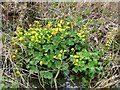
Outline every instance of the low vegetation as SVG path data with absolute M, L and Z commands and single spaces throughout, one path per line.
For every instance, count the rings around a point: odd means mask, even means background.
M 45 18 L 41 18 L 38 13 L 33 12 L 34 11 L 29 11 L 28 21 L 23 22 L 19 22 L 11 20 L 9 20 L 9 28 L 6 24 L 7 20 L 5 22 L 3 19 L 3 34 L 2 38 L 3 46 L 3 54 L 2 58 L 3 66 L 3 77 L 0 77 L 0 85 L 1 89 L 10 88 L 41 88 L 45 89 L 49 87 L 50 88 L 58 88 L 63 87 L 61 88 L 67 87 L 65 83 L 70 81 L 71 86 L 77 86 L 77 88 L 99 88 L 114 87 L 114 85 L 119 85 L 119 79 L 115 79 L 119 77 L 119 65 L 120 43 L 120 39 L 119 34 L 120 36 L 119 30 L 118 32 L 117 27 L 116 20 L 110 27 L 111 23 L 109 19 L 107 22 L 105 17 L 109 17 L 112 21 L 114 16 L 110 18 L 107 13 L 103 14 L 104 13 L 98 13 L 98 16 L 94 15 L 96 12 L 95 10 L 99 11 L 99 9 L 104 9 L 99 7 L 96 9 L 94 5 L 86 3 L 80 5 L 84 6 L 89 6 L 89 8 L 85 8 L 84 12 L 80 11 L 80 14 L 78 11 L 80 10 L 74 6 L 79 4 L 77 3 L 64 3 L 64 6 L 67 8 L 76 10 L 76 12 L 70 11 L 66 14 L 67 13 L 66 9 L 60 8 L 62 5 L 61 3 L 50 3 L 47 8 L 50 7 L 50 11 L 55 7 L 60 9 L 65 15 L 59 17 L 55 14 L 50 14 L 49 10 L 48 16 L 46 14 L 46 19 L 49 16 L 49 18 L 47 21 Z M 31 4 L 28 4 L 28 7 L 35 8 L 35 12 L 39 12 L 39 8 L 35 7 L 43 4 L 34 2 L 35 6 L 31 6 Z M 26 17 L 25 15 L 24 17 L 17 19 L 23 21 Z M 22 14 L 26 12 L 25 7 L 21 13 Z M 17 22 L 17 26 L 16 27 L 11 26 Z M 10 28 L 9 32 L 4 30 Z M 33 18 L 29 19 L 32 14 Z M 32 81 L 36 81 L 36 83 L 32 83 Z M 101 14 L 105 15 L 103 18 Z M 93 7 L 93 9 L 90 8 L 90 6 Z M 46 10 L 46 7 L 42 8 Z M 40 12 L 42 13 L 44 11 L 44 10 Z M 94 16 L 94 17 L 91 15 L 92 13 Z M 52 17 L 54 19 L 49 19 Z M 40 21 L 39 19 L 44 19 Z M 67 81 L 65 78 L 68 78 Z M 20 15 L 17 16 L 21 17 Z M 103 5 L 105 4 L 100 4 Z

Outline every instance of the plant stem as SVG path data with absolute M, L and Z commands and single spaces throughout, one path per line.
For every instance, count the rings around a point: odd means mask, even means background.
M 56 75 L 54 79 L 55 86 L 56 90 L 58 90 L 57 86 L 56 79 L 58 76 L 60 72 L 60 70 L 58 70 Z
M 43 89 L 46 90 L 44 86 L 45 85 L 42 85 L 40 78 L 40 71 L 38 74 L 38 78 L 40 86 L 42 86 Z

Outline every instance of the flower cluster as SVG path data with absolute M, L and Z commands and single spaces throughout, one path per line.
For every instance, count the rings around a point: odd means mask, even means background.
M 23 56 L 25 60 L 25 62 L 26 68 L 30 70 L 31 73 L 37 73 L 41 70 L 40 74 L 43 71 L 48 70 L 46 71 L 53 70 L 57 70 L 59 69 L 64 71 L 65 75 L 70 73 L 70 70 L 67 68 L 71 67 L 73 68 L 72 70 L 77 73 L 76 67 L 82 68 L 85 66 L 85 62 L 86 62 L 81 55 L 78 53 L 83 51 L 81 50 L 87 48 L 86 45 L 85 41 L 86 39 L 86 25 L 85 25 L 80 29 L 82 30 L 71 30 L 71 28 L 74 29 L 73 25 L 70 24 L 72 23 L 66 20 L 61 20 L 57 22 L 49 22 L 45 25 L 43 25 L 38 21 L 34 21 L 34 24 L 30 24 L 28 30 L 23 29 L 25 28 L 17 27 L 17 29 L 14 36 L 12 37 L 13 45 L 13 47 L 17 50 L 14 50 L 16 56 L 14 56 L 12 57 L 18 59 L 22 59 L 16 55 Z M 56 72 L 48 72 L 46 73 L 50 75 L 46 75 L 48 76 L 43 75 L 43 76 L 45 79 L 49 79 L 53 78 L 53 74 Z M 15 43 L 21 44 L 25 46 L 25 52 L 18 47 L 15 47 Z M 79 69 L 79 71 L 85 71 L 80 69 Z

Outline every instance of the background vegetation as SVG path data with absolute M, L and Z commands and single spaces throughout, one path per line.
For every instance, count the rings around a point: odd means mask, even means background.
M 88 88 L 108 88 L 113 87 L 111 88 L 119 87 L 120 81 L 119 83 L 120 73 L 120 32 L 118 29 L 118 3 L 102 3 L 98 2 L 94 3 L 71 2 L 59 3 L 46 2 L 42 3 L 32 2 L 25 3 L 1 3 L 2 11 L 2 44 L 3 42 L 2 67 L 3 75 L 0 79 L 0 85 L 1 89 L 8 88 L 17 88 L 21 87 L 28 88 L 33 88 L 40 87 L 44 88 L 50 87 L 54 88 L 63 87 L 67 87 L 66 82 L 70 82 L 70 88 L 78 87 L 81 88 L 88 86 Z M 38 83 L 33 84 L 37 81 Z

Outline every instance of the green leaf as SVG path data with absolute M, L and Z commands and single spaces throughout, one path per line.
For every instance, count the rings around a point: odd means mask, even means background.
M 52 62 L 50 60 L 48 63 L 48 64 L 49 69 L 52 65 Z
M 18 88 L 19 85 L 17 84 L 19 83 L 13 82 L 10 86 L 10 88 Z
M 69 64 L 64 62 L 62 65 L 62 69 L 64 70 L 68 70 L 69 65 L 67 65 Z
M 44 71 L 40 71 L 40 77 L 43 77 L 44 75 Z
M 73 41 L 69 39 L 68 42 L 69 45 L 74 45 L 74 42 Z
M 38 69 L 37 66 L 30 66 L 30 72 L 31 74 L 36 73 L 38 73 Z
M 95 67 L 91 67 L 89 68 L 91 73 L 94 73 L 95 71 Z
M 75 80 L 75 75 L 70 75 L 70 79 L 72 80 Z
M 30 68 L 30 64 L 27 64 L 26 68 L 29 69 Z
M 95 75 L 95 73 L 93 72 L 89 74 L 90 80 L 94 79 Z
M 67 75 L 71 72 L 68 70 L 66 70 L 62 73 L 66 76 L 69 76 Z
M 76 74 L 78 72 L 79 68 L 80 67 L 76 66 L 72 69 Z
M 43 48 L 45 51 L 46 52 L 48 52 L 49 48 L 49 45 L 44 45 Z
M 43 59 L 42 57 L 43 63 L 44 65 L 48 65 L 48 59 L 49 58 L 45 57 Z
M 41 44 L 40 46 L 39 44 L 34 47 L 34 48 L 40 51 L 41 51 L 42 47 L 41 49 Z
M 29 63 L 32 65 L 34 65 L 35 61 L 33 60 L 32 59 Z
M 82 51 L 85 59 L 90 59 L 90 53 L 85 49 Z
M 51 72 L 47 71 L 45 71 L 44 74 L 44 78 L 49 79 L 53 78 L 53 74 Z
M 55 61 L 55 67 L 58 69 L 62 68 L 60 67 L 62 66 L 60 61 Z
M 42 59 L 34 59 L 34 64 L 37 65 L 40 61 Z
M 76 50 L 80 50 L 81 48 L 81 46 L 77 44 L 76 43 L 75 48 Z
M 27 53 L 28 51 L 28 55 L 32 55 L 34 53 L 34 49 L 28 49 Z
M 33 55 L 33 57 L 37 59 L 41 59 L 42 55 L 43 57 L 43 52 L 39 52 L 35 51 Z
M 34 46 L 34 44 L 35 43 L 31 42 L 28 44 L 29 48 L 33 48 Z
M 88 80 L 84 77 L 82 77 L 82 83 L 84 86 L 88 85 Z
M 4 83 L 0 83 L 0 90 L 4 90 L 5 88 L 5 84 Z

